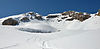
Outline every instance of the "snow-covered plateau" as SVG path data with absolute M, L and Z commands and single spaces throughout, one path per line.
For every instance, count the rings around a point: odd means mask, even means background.
M 98 12 L 95 14 L 89 14 L 80 12 L 68 11 L 68 12 L 52 14 L 48 14 L 47 16 L 41 16 L 40 14 L 32 12 L 30 12 L 22 14 L 10 16 L 4 18 L 0 18 L 0 49 L 100 49 L 100 13 Z

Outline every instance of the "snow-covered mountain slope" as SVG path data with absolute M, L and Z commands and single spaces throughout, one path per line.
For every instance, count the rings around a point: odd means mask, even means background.
M 56 49 L 100 49 L 100 41 L 99 43 L 100 39 L 100 31 L 98 30 L 88 30 L 86 31 L 81 31 L 80 30 L 81 34 L 78 34 L 70 36 L 66 36 L 66 37 L 53 40 L 52 40 L 47 43 L 49 47 Z M 67 32 L 66 31 L 66 33 L 67 33 Z
M 4 18 L 1 18 L 0 21 L 0 49 L 100 49 L 100 41 L 99 43 L 100 39 L 99 40 L 100 36 L 100 32 L 99 34 L 100 30 L 99 32 L 100 26 L 99 27 L 100 23 L 100 16 L 95 16 L 95 14 L 91 14 L 87 16 L 92 16 L 90 17 L 84 21 L 82 20 L 84 19 L 80 19 L 82 17 L 79 17 L 79 19 L 76 19 L 71 20 L 70 18 L 74 18 L 68 15 L 66 15 L 66 13 L 50 14 L 48 16 L 44 16 L 40 18 L 41 15 L 37 14 L 39 13 L 29 12 L 28 13 L 12 16 Z M 17 21 L 19 22 L 19 24 L 14 26 L 10 25 L 2 25 L 3 22 L 9 18 L 12 18 Z M 25 22 L 21 21 L 22 17 L 23 18 L 26 17 L 31 21 Z M 80 15 L 82 16 L 85 17 L 85 14 Z M 70 15 L 71 15 L 74 13 L 72 12 Z M 79 12 L 75 12 L 75 14 L 77 13 Z M 42 18 L 43 20 L 40 19 Z M 25 18 L 24 20 L 26 20 Z M 51 17 L 52 16 L 54 17 Z

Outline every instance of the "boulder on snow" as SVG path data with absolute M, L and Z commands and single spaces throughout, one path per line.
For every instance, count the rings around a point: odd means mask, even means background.
M 11 18 L 9 18 L 5 20 L 2 22 L 2 25 L 18 25 L 20 23 L 18 21 Z
M 30 21 L 28 17 L 24 17 L 19 21 L 25 22 L 29 22 Z

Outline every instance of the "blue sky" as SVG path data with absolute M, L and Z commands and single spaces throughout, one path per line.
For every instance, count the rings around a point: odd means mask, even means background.
M 96 12 L 99 8 L 100 10 L 100 2 L 99 4 L 100 0 L 0 0 L 0 17 L 5 17 L 6 16 L 13 15 L 17 14 L 24 13 L 31 11 L 34 11 L 40 13 L 42 15 L 47 15 L 49 13 L 54 13 L 61 12 L 69 10 L 82 11 L 87 12 L 91 12 L 89 13 L 94 12 Z

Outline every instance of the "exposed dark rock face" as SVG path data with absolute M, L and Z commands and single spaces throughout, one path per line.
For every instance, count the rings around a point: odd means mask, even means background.
M 91 17 L 89 14 L 84 15 L 84 13 L 82 12 L 78 12 L 80 13 L 75 13 L 69 16 L 73 18 L 67 20 L 71 21 L 75 19 L 81 21 L 81 22 L 86 20 L 87 19 Z
M 63 20 L 58 20 L 58 22 L 62 21 Z
M 64 19 L 69 17 L 63 17 L 60 19 Z
M 57 15 L 54 15 L 50 16 L 45 17 L 47 18 L 55 18 L 59 16 Z
M 84 15 L 85 17 L 84 18 L 85 20 L 91 17 L 90 15 Z
M 12 26 L 17 25 L 20 23 L 18 21 L 11 18 L 9 18 L 7 19 L 2 22 L 2 25 L 14 25 Z
M 79 15 L 74 18 L 82 22 L 83 21 L 84 21 L 92 16 L 89 15 Z
M 69 19 L 66 19 L 66 21 L 73 21 L 75 19 L 73 18 Z
M 35 19 L 39 20 L 43 20 L 42 16 L 35 16 Z
M 24 17 L 19 21 L 25 22 L 29 22 L 30 21 L 28 17 Z
M 45 18 L 58 18 L 59 19 L 60 18 L 66 21 L 69 21 L 78 20 L 82 22 L 91 17 L 90 14 L 82 12 L 69 11 L 65 12 L 61 13 L 62 14 L 58 16 L 56 15 L 50 15 Z M 57 21 L 60 22 L 62 20 Z M 100 12 L 100 11 L 99 10 L 99 12 Z

